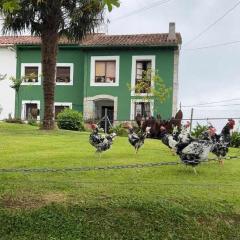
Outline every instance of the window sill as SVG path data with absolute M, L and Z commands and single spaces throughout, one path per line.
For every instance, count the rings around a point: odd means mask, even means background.
M 93 87 L 91 86 L 96 87 L 117 87 L 120 85 L 117 83 L 94 83 L 92 81 L 90 86 Z
M 69 82 L 71 83 L 67 82 L 69 83 L 60 82 L 56 82 L 56 86 L 73 86 L 73 82 Z
M 35 86 L 40 86 L 41 84 L 41 82 L 22 82 L 23 83 L 20 85 L 26 86 L 30 86 L 28 85 Z

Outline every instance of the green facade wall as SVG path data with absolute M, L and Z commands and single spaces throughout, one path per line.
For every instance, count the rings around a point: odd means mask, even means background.
M 173 87 L 174 67 L 174 48 L 135 48 L 128 49 L 124 48 L 120 49 L 83 49 L 78 46 L 63 46 L 59 48 L 57 60 L 58 63 L 74 63 L 74 79 L 73 86 L 56 86 L 55 102 L 73 102 L 73 109 L 83 112 L 83 103 L 84 97 L 93 97 L 97 95 L 111 95 L 118 98 L 118 120 L 121 121 L 130 119 L 131 99 L 141 97 L 131 97 L 131 94 L 127 85 L 131 83 L 132 56 L 147 55 L 156 55 L 156 69 L 163 80 L 168 87 Z M 119 87 L 102 87 L 90 86 L 90 75 L 91 57 L 94 56 L 120 56 L 120 72 Z M 43 90 L 42 86 L 31 86 L 21 86 L 19 97 L 19 102 L 16 97 L 16 116 L 21 117 L 21 102 L 24 100 L 41 100 L 41 107 L 40 114 L 42 119 L 43 115 L 43 109 L 44 105 L 43 100 Z M 41 63 L 41 54 L 40 47 L 36 46 L 19 46 L 17 49 L 17 77 L 20 77 L 21 65 L 23 63 Z M 155 102 L 154 107 L 155 114 L 160 113 L 163 118 L 168 118 L 172 116 L 172 95 L 162 104 Z

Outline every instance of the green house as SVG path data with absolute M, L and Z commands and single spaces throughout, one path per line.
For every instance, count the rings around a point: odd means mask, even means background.
M 88 37 L 78 44 L 74 44 L 70 43 L 65 40 L 60 40 L 57 62 L 55 100 L 55 116 L 65 108 L 70 108 L 82 112 L 85 119 L 100 119 L 107 113 L 109 118 L 115 121 L 122 121 L 133 120 L 136 115 L 154 115 L 160 113 L 162 117 L 168 118 L 175 114 L 177 110 L 178 80 L 178 73 L 179 51 L 182 40 L 180 34 L 175 32 L 175 24 L 170 22 L 169 29 L 169 33 L 157 34 L 125 35 L 115 35 L 95 34 Z M 36 118 L 42 119 L 44 106 L 43 95 L 43 89 L 41 71 L 41 43 L 39 37 L 19 37 L 16 45 L 17 57 L 17 77 L 26 76 L 34 74 L 34 78 L 25 79 L 21 87 L 19 94 L 16 98 L 16 116 L 26 120 L 30 113 Z M 141 80 L 143 71 L 149 68 L 156 70 L 167 86 L 172 88 L 171 96 L 162 104 L 152 99 L 148 100 L 144 97 L 146 93 L 136 93 L 134 89 L 136 82 Z M 132 86 L 132 91 L 130 90 L 129 86 Z

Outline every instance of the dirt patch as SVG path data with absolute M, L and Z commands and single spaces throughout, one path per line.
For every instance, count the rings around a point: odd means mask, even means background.
M 7 195 L 3 196 L 0 200 L 0 206 L 11 209 L 36 209 L 48 205 L 52 203 L 62 203 L 66 201 L 67 197 L 62 193 L 47 193 L 47 194 L 36 196 L 37 195 L 29 196 L 15 196 Z
M 66 202 L 67 198 L 66 195 L 65 195 L 62 193 L 50 193 L 46 194 L 42 196 L 42 200 L 47 204 L 54 203 L 61 203 Z

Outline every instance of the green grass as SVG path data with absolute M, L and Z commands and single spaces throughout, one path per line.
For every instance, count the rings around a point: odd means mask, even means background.
M 0 240 L 23 240 L 27 239 L 42 240 L 55 240 L 100 239 L 104 240 L 113 239 L 157 239 L 183 239 L 240 240 L 240 160 L 226 161 L 224 166 L 212 162 L 198 167 L 198 175 L 194 174 L 192 169 L 182 165 L 137 169 L 82 172 L 48 173 L 0 173 Z M 83 133 L 63 131 L 45 132 L 31 126 L 0 123 L 0 168 L 63 168 L 87 166 L 102 166 L 169 161 L 178 161 L 177 157 L 171 155 L 170 151 L 157 140 L 147 140 L 144 146 L 136 156 L 126 138 L 118 137 L 111 150 L 103 154 L 102 159 L 98 160 L 95 150 L 88 144 L 89 133 Z M 240 149 L 231 149 L 230 155 L 240 155 Z

